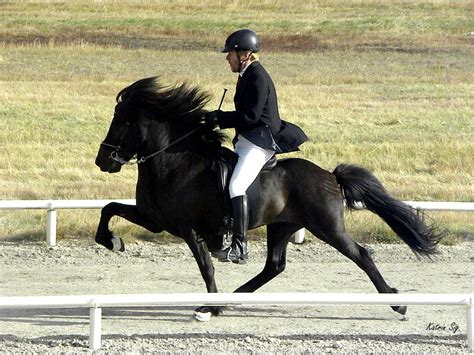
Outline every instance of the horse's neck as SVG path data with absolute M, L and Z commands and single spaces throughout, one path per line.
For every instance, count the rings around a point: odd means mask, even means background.
M 158 185 L 168 189 L 177 184 L 180 185 L 192 179 L 197 175 L 203 172 L 210 165 L 208 160 L 204 157 L 191 152 L 167 153 L 163 152 L 163 153 L 151 159 L 151 162 L 146 162 L 141 166 L 139 166 L 139 178 L 145 179 L 156 186 Z
M 193 134 L 193 130 L 189 131 L 189 127 L 172 127 L 173 129 L 166 125 L 163 125 L 156 129 L 147 145 L 141 148 L 145 151 L 138 154 L 146 155 L 150 152 L 158 152 L 157 147 L 166 147 L 164 151 L 151 158 L 143 164 L 139 164 L 139 179 L 167 191 L 172 190 L 193 179 L 210 167 L 213 159 L 212 153 L 206 154 L 197 153 L 197 151 L 201 151 L 202 147 L 193 144 L 200 144 L 192 142 L 193 147 L 190 147 L 192 137 L 187 137 L 188 134 Z M 173 134 L 169 134 L 172 130 Z

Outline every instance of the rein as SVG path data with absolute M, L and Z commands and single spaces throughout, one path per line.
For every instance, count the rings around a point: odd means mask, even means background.
M 130 165 L 141 164 L 163 152 L 170 147 L 183 140 L 193 134 L 205 126 L 199 126 L 181 137 L 172 142 L 163 148 L 155 152 L 137 159 L 128 161 L 123 159 L 119 157 L 118 153 L 121 149 L 121 145 L 113 145 L 103 142 L 100 145 L 108 147 L 116 149 L 110 153 L 110 158 L 115 161 L 122 165 Z M 122 135 L 124 138 L 126 131 Z M 128 125 L 127 128 L 128 130 Z

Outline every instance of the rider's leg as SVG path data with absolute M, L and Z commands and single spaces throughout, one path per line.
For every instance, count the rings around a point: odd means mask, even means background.
M 247 236 L 246 234 L 248 227 L 249 220 L 248 215 L 247 195 L 232 197 L 231 201 L 233 218 L 233 230 L 231 246 L 226 250 L 225 259 L 220 261 L 231 261 L 235 263 L 243 263 L 248 259 L 247 244 Z
M 239 157 L 229 184 L 229 191 L 231 199 L 233 219 L 234 219 L 232 244 L 226 251 L 226 256 L 222 261 L 232 261 L 236 263 L 245 262 L 247 255 L 246 233 L 248 228 L 249 221 L 246 191 L 258 175 L 261 169 L 269 159 L 273 156 L 274 152 L 257 146 L 241 136 L 235 146 L 235 151 Z

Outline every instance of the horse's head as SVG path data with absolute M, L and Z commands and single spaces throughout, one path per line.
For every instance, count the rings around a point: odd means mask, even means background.
M 122 165 L 127 164 L 137 153 L 138 143 L 140 139 L 139 128 L 139 122 L 143 111 L 140 107 L 140 97 L 138 88 L 142 87 L 146 80 L 150 83 L 151 78 L 141 80 L 125 88 L 118 93 L 116 100 L 115 112 L 108 132 L 104 140 L 101 144 L 96 159 L 96 164 L 101 170 L 111 173 L 119 172 Z
M 120 171 L 122 165 L 127 163 L 137 154 L 137 163 L 142 163 L 164 151 L 174 151 L 182 149 L 197 151 L 212 142 L 220 142 L 224 139 L 222 135 L 203 125 L 204 107 L 209 98 L 208 94 L 202 92 L 197 88 L 192 88 L 185 84 L 174 87 L 164 87 L 159 84 L 157 76 L 140 80 L 121 91 L 117 96 L 117 103 L 114 116 L 106 138 L 101 144 L 95 163 L 104 171 L 111 173 Z M 177 148 L 178 141 L 183 147 Z
M 117 98 L 114 115 L 108 132 L 104 140 L 101 144 L 96 159 L 96 164 L 101 170 L 111 173 L 119 172 L 122 165 L 127 163 L 137 153 L 138 129 L 137 119 L 138 109 L 133 110 L 130 105 L 122 101 L 120 93 Z

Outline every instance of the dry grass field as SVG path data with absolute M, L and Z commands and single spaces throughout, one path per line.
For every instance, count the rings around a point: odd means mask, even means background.
M 360 164 L 374 171 L 393 195 L 402 200 L 474 201 L 474 49 L 474 5 L 469 1 L 268 1 L 189 1 L 19 1 L 0 1 L 0 177 L 0 199 L 70 199 L 133 198 L 136 168 L 127 166 L 120 174 L 106 175 L 94 165 L 95 154 L 112 118 L 117 92 L 131 82 L 147 76 L 160 75 L 164 83 L 174 84 L 187 81 L 214 95 L 208 109 L 216 108 L 224 86 L 230 89 L 223 108 L 231 110 L 235 78 L 219 50 L 228 33 L 238 28 L 251 27 L 262 36 L 261 59 L 274 79 L 277 88 L 282 116 L 302 126 L 311 139 L 296 156 L 303 157 L 329 170 L 343 162 Z M 43 238 L 46 213 L 31 211 L 0 211 L 0 238 Z M 98 211 L 60 211 L 59 238 L 92 238 L 98 221 Z M 361 241 L 391 241 L 396 239 L 380 221 L 362 211 L 347 216 L 350 231 Z M 447 233 L 446 244 L 474 236 L 473 213 L 437 213 L 428 214 Z M 114 224 L 123 236 L 130 238 L 152 238 L 150 234 L 117 219 Z

